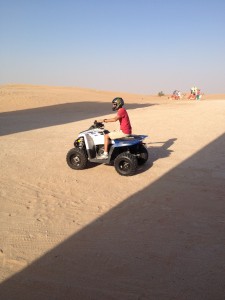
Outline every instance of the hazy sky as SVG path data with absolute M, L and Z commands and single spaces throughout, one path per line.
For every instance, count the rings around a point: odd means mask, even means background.
M 19 83 L 82 87 L 95 89 L 147 94 L 154 94 L 160 91 L 169 93 L 176 89 L 187 92 L 191 86 L 196 85 L 206 93 L 225 93 L 225 0 L 113 0 L 0 0 L 0 84 Z

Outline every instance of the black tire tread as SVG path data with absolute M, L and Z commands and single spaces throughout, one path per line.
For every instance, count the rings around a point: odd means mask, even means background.
M 134 175 L 137 169 L 138 164 L 137 159 L 135 156 L 130 153 L 122 153 L 118 155 L 114 161 L 114 165 L 117 172 L 118 173 L 123 176 L 130 176 Z M 121 160 L 125 160 L 129 162 L 130 163 L 130 167 L 128 171 L 126 172 L 120 170 L 119 165 L 119 164 Z
M 76 170 L 81 170 L 86 168 L 87 166 L 88 160 L 87 155 L 85 150 L 77 148 L 72 148 L 74 149 L 69 150 L 66 156 L 66 160 L 69 167 Z M 72 160 L 74 156 L 78 155 L 80 159 L 80 163 L 79 165 L 74 163 L 73 162 Z

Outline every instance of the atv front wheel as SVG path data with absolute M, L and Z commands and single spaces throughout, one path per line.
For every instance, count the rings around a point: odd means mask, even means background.
M 115 160 L 114 163 L 115 168 L 118 173 L 123 176 L 129 176 L 134 175 L 137 169 L 137 158 L 133 155 L 129 153 L 122 153 L 118 155 Z
M 66 158 L 67 164 L 68 164 L 70 168 L 77 170 L 85 169 L 87 165 L 88 161 L 87 155 L 85 150 L 77 148 L 72 148 L 67 154 Z

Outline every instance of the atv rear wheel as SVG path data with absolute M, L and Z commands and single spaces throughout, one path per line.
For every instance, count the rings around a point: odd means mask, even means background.
M 144 164 L 148 159 L 148 152 L 145 146 L 144 145 L 140 145 L 137 158 L 138 162 L 138 166 L 139 164 L 140 166 Z
M 137 169 L 137 158 L 133 155 L 129 153 L 122 153 L 118 155 L 114 161 L 114 165 L 116 170 L 120 175 L 125 176 L 129 176 L 134 175 Z
M 68 164 L 70 168 L 77 170 L 85 169 L 87 165 L 88 161 L 87 155 L 85 150 L 77 148 L 72 148 L 67 154 L 66 158 L 67 164 Z

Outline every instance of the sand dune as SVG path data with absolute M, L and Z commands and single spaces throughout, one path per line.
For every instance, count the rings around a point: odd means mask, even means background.
M 78 88 L 19 85 L 0 85 L 0 186 L 0 260 L 1 272 L 0 299 L 97 299 L 214 299 L 223 299 L 225 290 L 225 239 L 224 207 L 225 191 L 224 151 L 225 143 L 225 95 L 205 95 L 201 101 L 169 100 L 167 96 L 140 95 Z M 88 128 L 96 118 L 113 116 L 110 101 L 117 96 L 123 96 L 131 119 L 134 133 L 148 135 L 146 141 L 150 159 L 133 177 L 124 177 L 117 174 L 113 166 L 93 165 L 82 171 L 71 170 L 67 165 L 65 159 L 67 151 L 73 147 L 73 141 L 80 131 Z M 111 131 L 119 126 L 111 122 L 107 127 Z

